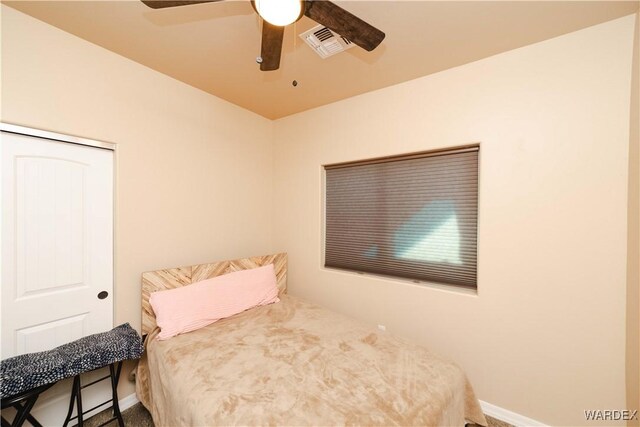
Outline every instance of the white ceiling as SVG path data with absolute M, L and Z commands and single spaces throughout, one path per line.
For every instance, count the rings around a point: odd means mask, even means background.
M 356 47 L 323 61 L 297 35 L 316 25 L 306 17 L 286 29 L 281 67 L 278 71 L 260 72 L 255 60 L 260 51 L 260 22 L 247 0 L 227 1 L 157 10 L 150 9 L 137 0 L 103 1 L 3 1 L 7 5 L 149 67 L 271 119 L 275 119 L 339 100 L 436 72 L 633 13 L 638 10 L 638 1 L 357 1 L 337 1 L 339 5 L 385 32 L 387 37 L 375 51 L 368 52 Z

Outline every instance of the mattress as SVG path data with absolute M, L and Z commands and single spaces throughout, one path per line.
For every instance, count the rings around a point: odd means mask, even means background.
M 155 339 L 158 329 L 153 330 L 147 339 L 146 353 L 138 367 L 136 386 L 138 397 L 152 415 L 156 426 L 278 425 L 386 425 L 461 426 L 468 422 L 487 425 L 470 383 L 462 370 L 452 362 L 431 353 L 426 349 L 366 326 L 354 320 L 290 296 L 282 295 L 280 302 L 246 311 L 198 330 L 163 341 Z

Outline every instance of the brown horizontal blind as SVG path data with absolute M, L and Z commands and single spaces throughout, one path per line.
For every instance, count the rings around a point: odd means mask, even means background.
M 361 272 L 367 272 L 418 280 L 476 287 L 477 253 L 478 157 L 478 146 L 469 149 L 355 163 L 326 166 L 325 245 L 325 266 Z

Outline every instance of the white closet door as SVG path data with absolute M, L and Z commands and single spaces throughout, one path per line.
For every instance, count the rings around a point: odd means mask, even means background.
M 24 135 L 1 132 L 1 148 L 2 264 L 0 293 L 1 307 L 1 357 L 5 358 L 21 354 L 47 350 L 90 334 L 113 328 L 113 152 L 109 150 L 50 140 Z M 67 399 L 61 399 L 61 418 L 55 415 L 53 420 L 40 420 L 61 424 L 66 412 Z M 104 299 L 97 296 L 103 291 L 108 294 Z M 68 389 L 64 393 L 68 399 Z

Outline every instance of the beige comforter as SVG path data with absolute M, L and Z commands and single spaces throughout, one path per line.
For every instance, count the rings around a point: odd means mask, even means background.
M 149 335 L 146 355 L 138 366 L 137 395 L 150 411 L 157 426 L 280 425 L 278 426 L 389 425 L 462 426 L 466 420 L 486 426 L 486 422 L 469 383 L 459 367 L 430 353 L 425 349 L 363 326 L 356 321 L 289 296 L 283 296 L 279 303 L 252 309 L 199 330 L 162 341 L 155 340 L 158 330 Z

